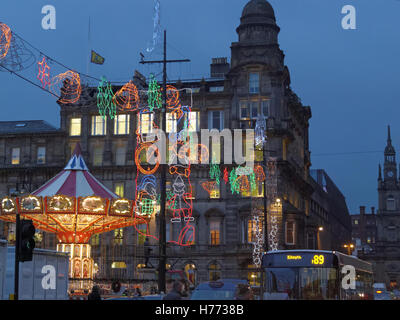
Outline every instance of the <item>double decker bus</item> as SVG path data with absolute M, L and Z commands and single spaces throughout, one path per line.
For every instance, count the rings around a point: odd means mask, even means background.
M 334 251 L 310 250 L 279 250 L 277 251 L 270 251 L 263 255 L 262 264 L 263 273 L 264 299 L 269 300 L 363 300 L 373 299 L 373 274 L 372 265 L 353 256 L 347 255 Z M 355 280 L 355 285 L 350 287 L 343 284 L 348 282 L 350 272 L 347 271 L 350 269 L 355 270 L 355 276 L 351 279 Z

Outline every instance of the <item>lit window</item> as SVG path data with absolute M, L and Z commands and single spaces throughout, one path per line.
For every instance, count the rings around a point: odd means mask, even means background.
M 223 130 L 224 126 L 224 122 L 223 111 L 219 111 L 209 111 L 209 120 L 208 118 L 209 126 L 209 130 L 214 129 Z
M 213 263 L 209 265 L 209 280 L 212 281 L 216 281 L 221 278 L 221 269 L 220 265 L 216 263 Z
M 166 124 L 166 132 L 169 133 L 176 133 L 177 131 L 177 123 L 176 114 L 174 113 L 167 113 Z
M 212 191 L 211 189 L 210 195 L 210 199 L 219 199 L 220 197 L 220 185 L 216 184 L 213 189 Z
M 106 135 L 106 119 L 101 116 L 92 116 L 92 120 L 91 135 L 95 136 L 98 135 Z
M 114 232 L 114 244 L 118 245 L 122 245 L 123 243 L 123 229 L 121 228 L 119 229 L 115 229 Z
M 91 238 L 91 245 L 99 245 L 100 241 L 100 237 L 99 234 L 94 234 Z
M 98 146 L 94 148 L 93 161 L 93 165 L 97 166 L 101 166 L 103 163 L 103 147 L 99 146 Z
M 259 74 L 257 73 L 250 73 L 249 76 L 249 93 L 259 93 Z
M 80 136 L 81 134 L 81 118 L 71 118 L 70 121 L 70 136 Z
M 187 116 L 187 120 L 189 121 L 188 130 L 188 132 L 194 132 L 199 131 L 200 125 L 199 116 L 199 112 L 195 111 L 191 111 L 193 112 L 189 112 Z
M 358 219 L 354 220 L 354 224 L 357 225 L 358 225 L 358 220 L 356 220 Z
M 242 102 L 240 106 L 240 117 L 242 120 L 249 119 L 249 106 L 247 102 Z
M 47 161 L 45 161 L 46 155 L 46 148 L 44 147 L 38 147 L 37 152 L 37 163 L 39 164 L 43 164 Z
M 17 165 L 20 164 L 20 148 L 12 148 L 12 163 L 13 165 Z
M 293 221 L 289 221 L 285 223 L 286 229 L 286 235 L 285 240 L 286 244 L 291 244 L 289 245 L 295 244 L 295 224 Z
M 119 197 L 123 198 L 124 196 L 124 183 L 122 182 L 118 182 L 120 183 L 115 183 L 114 186 L 114 193 L 118 195 Z
M 123 261 L 120 261 L 116 262 L 112 262 L 111 268 L 114 269 L 126 269 L 127 267 L 125 262 Z
M 130 127 L 129 126 L 130 116 L 127 114 L 118 114 L 120 115 L 116 115 L 114 119 L 114 135 L 124 135 L 129 134 Z
M 256 236 L 257 234 L 257 224 L 255 220 L 248 220 L 247 231 L 248 229 L 247 236 L 247 242 L 250 243 L 255 243 L 257 240 Z M 259 228 L 259 232 L 262 233 L 262 223 L 263 222 L 259 221 L 258 228 Z
M 153 130 L 153 124 L 154 114 L 152 113 L 144 113 L 138 115 L 138 124 L 139 132 L 140 134 L 151 133 Z
M 218 221 L 211 221 L 210 224 L 210 244 L 213 245 L 219 245 L 220 243 L 220 222 Z

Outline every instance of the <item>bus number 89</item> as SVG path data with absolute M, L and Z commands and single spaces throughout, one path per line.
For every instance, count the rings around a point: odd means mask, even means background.
M 312 259 L 311 263 L 315 265 L 320 265 L 324 264 L 324 255 L 314 255 L 313 259 Z

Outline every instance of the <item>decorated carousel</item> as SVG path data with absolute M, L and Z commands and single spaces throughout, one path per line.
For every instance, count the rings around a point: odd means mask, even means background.
M 70 255 L 70 264 L 69 271 L 70 283 L 69 290 L 76 292 L 90 289 L 93 283 L 94 271 L 94 263 L 91 257 L 91 248 L 88 243 L 91 235 L 107 232 L 116 229 L 148 222 L 151 216 L 141 217 L 134 214 L 134 201 L 120 198 L 109 190 L 90 173 L 81 154 L 80 144 L 77 144 L 70 160 L 63 170 L 41 187 L 29 195 L 18 197 L 6 197 L 1 200 L 0 220 L 16 223 L 16 213 L 20 214 L 21 219 L 31 219 L 37 229 L 57 234 L 57 251 L 65 252 Z

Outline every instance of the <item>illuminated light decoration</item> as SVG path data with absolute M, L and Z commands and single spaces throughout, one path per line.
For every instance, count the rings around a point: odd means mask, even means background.
M 201 184 L 204 190 L 208 192 L 210 196 L 211 194 L 215 189 L 217 185 L 216 181 L 204 181 L 206 182 L 202 182 Z
M 138 170 L 143 174 L 147 175 L 151 175 L 155 173 L 158 169 L 160 164 L 161 158 L 161 156 L 155 144 L 151 143 L 146 143 L 148 144 L 142 144 L 136 149 L 135 154 L 135 160 Z M 146 155 L 146 157 L 150 155 L 155 155 L 156 159 L 156 163 L 154 165 L 148 164 L 142 164 L 140 160 L 140 156 L 144 151 Z
M 8 69 L 14 72 L 18 72 L 28 68 L 32 66 L 37 60 L 37 59 L 31 50 L 26 47 L 24 41 L 14 35 L 12 35 L 10 44 L 8 50 L 7 55 L 2 58 L 0 58 L 1 64 L 4 68 L 0 68 L 0 71 L 8 71 Z
M 107 81 L 105 77 L 102 77 L 100 82 L 98 86 L 97 102 L 97 106 L 99 111 L 99 113 L 105 120 L 107 115 L 106 116 L 107 111 L 111 119 L 115 119 L 114 118 L 116 114 L 116 106 L 114 102 L 114 94 L 112 90 L 112 85 Z
M 252 168 L 250 167 L 239 167 L 235 169 L 232 169 L 230 175 L 229 174 L 229 179 L 231 186 L 231 190 L 232 194 L 243 192 L 255 191 L 256 187 L 255 175 Z
M 220 183 L 220 177 L 221 173 L 220 168 L 218 164 L 211 164 L 210 169 L 210 177 L 211 179 L 215 179 L 218 186 Z
M 224 170 L 223 179 L 226 185 L 228 183 L 229 179 L 229 173 L 227 167 L 225 167 Z
M 75 103 L 79 101 L 82 89 L 81 86 L 81 82 L 79 74 L 75 72 L 71 71 L 66 72 L 58 75 L 52 78 L 51 83 L 49 87 L 51 92 L 56 95 L 60 95 L 59 102 L 63 104 L 71 104 Z
M 12 33 L 10 28 L 5 24 L 1 22 L 0 23 L 0 59 L 5 58 L 8 53 L 10 46 L 12 37 Z
M 42 87 L 45 88 L 45 87 L 50 85 L 51 82 L 50 77 L 50 68 L 48 65 L 45 57 L 43 57 L 42 61 L 37 63 L 39 71 L 38 72 L 37 79 L 42 83 Z
M 266 176 L 265 175 L 263 167 L 260 165 L 256 165 L 254 168 L 254 172 L 256 181 L 260 182 L 265 181 Z
M 271 251 L 277 251 L 278 249 L 278 222 L 277 217 L 273 216 L 270 220 L 270 231 L 268 235 L 269 245 L 270 252 Z
M 168 85 L 167 86 L 166 92 L 167 104 L 167 108 L 169 109 L 173 109 L 180 108 L 181 106 L 179 96 L 180 96 L 179 92 L 174 86 Z
M 69 283 L 70 289 L 78 288 L 82 292 L 92 287 L 86 283 L 92 279 L 90 268 L 91 264 L 90 255 L 90 247 L 87 243 L 92 235 L 108 232 L 116 229 L 148 223 L 149 217 L 142 217 L 138 218 L 133 215 L 134 202 L 131 200 L 118 198 L 118 196 L 104 187 L 89 171 L 82 157 L 78 143 L 70 160 L 61 172 L 30 195 L 13 198 L 9 197 L 0 199 L 0 220 L 16 223 L 16 212 L 18 212 L 21 218 L 32 220 L 36 229 L 56 234 L 59 243 L 58 250 L 71 253 L 70 266 L 78 266 L 75 258 L 80 257 L 80 271 L 75 275 L 82 275 L 85 280 L 81 282 L 82 278 L 71 279 Z
M 257 118 L 256 122 L 255 131 L 255 147 L 260 148 L 261 148 L 266 141 L 266 137 L 265 133 L 266 129 L 266 119 L 260 114 Z
M 130 81 L 127 83 L 114 95 L 113 100 L 114 105 L 116 105 L 120 111 L 134 111 L 138 110 L 140 101 L 139 94 L 136 85 L 132 82 L 134 81 Z
M 255 214 L 252 219 L 256 226 L 256 231 L 255 236 L 256 238 L 254 243 L 253 244 L 253 251 L 252 255 L 253 259 L 253 264 L 258 268 L 262 267 L 261 266 L 262 252 L 263 252 L 262 247 L 263 249 L 263 230 L 262 230 L 260 218 L 258 214 Z
M 153 34 L 151 47 L 150 44 L 147 49 L 146 49 L 148 53 L 152 52 L 160 41 L 161 35 L 160 37 L 161 32 L 160 15 L 160 0 L 155 0 L 154 12 L 153 25 L 154 23 L 153 30 Z
M 154 108 L 159 109 L 161 108 L 162 104 L 162 100 L 160 87 L 157 82 L 157 81 L 152 73 L 150 79 L 148 91 L 148 100 L 149 112 L 153 111 Z

